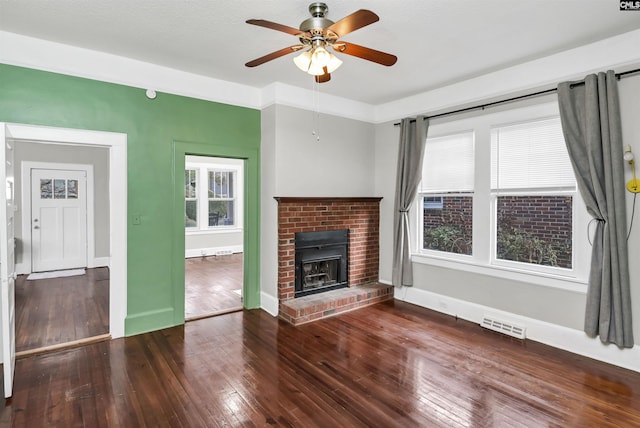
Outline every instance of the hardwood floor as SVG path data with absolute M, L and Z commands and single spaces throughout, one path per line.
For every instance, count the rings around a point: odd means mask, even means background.
M 392 301 L 296 327 L 275 319 L 261 310 L 245 311 L 195 321 L 182 326 L 17 361 L 14 394 L 0 419 L 15 427 L 72 426 L 99 427 L 220 427 L 224 426 L 351 427 L 640 427 L 640 374 L 529 341 L 522 342 L 462 321 L 402 302 Z
M 36 280 L 27 280 L 27 275 L 20 275 L 16 280 L 16 351 L 21 352 L 75 341 L 109 333 L 109 272 L 107 267 L 86 269 L 86 275 Z
M 185 320 L 196 319 L 232 310 L 242 309 L 242 301 L 240 293 L 243 286 L 243 253 L 229 255 L 189 258 L 185 259 Z

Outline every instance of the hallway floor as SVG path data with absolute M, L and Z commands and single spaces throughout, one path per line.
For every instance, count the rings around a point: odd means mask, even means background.
M 109 333 L 109 269 L 105 267 L 86 269 L 86 274 L 77 276 L 32 280 L 27 280 L 27 275 L 19 275 L 16 280 L 16 351 L 19 352 L 58 345 Z
M 192 320 L 243 308 L 241 296 L 243 284 L 243 253 L 229 255 L 189 258 L 185 259 L 185 320 Z

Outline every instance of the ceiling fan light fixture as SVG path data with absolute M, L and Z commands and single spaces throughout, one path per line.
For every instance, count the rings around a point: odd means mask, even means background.
M 293 58 L 293 60 L 295 64 L 300 70 L 304 72 L 308 72 L 312 62 L 312 56 L 311 52 L 308 50 L 303 52 L 299 55 Z
M 336 70 L 340 67 L 343 62 L 343 61 L 338 58 L 338 57 L 331 53 L 330 54 L 330 58 L 329 62 L 326 67 L 327 67 L 327 72 L 330 73 L 334 72 Z
M 307 72 L 307 73 L 311 75 L 318 76 L 325 74 L 324 67 L 313 61 L 312 61 Z
M 316 65 L 322 67 L 320 68 L 327 66 L 331 58 L 330 59 L 331 54 L 322 46 L 318 46 L 313 50 L 312 57 L 312 62 Z
M 316 47 L 310 51 L 306 51 L 294 59 L 294 61 L 299 68 L 311 75 L 318 76 L 335 71 L 342 63 L 342 61 L 332 53 L 328 52 L 324 47 Z

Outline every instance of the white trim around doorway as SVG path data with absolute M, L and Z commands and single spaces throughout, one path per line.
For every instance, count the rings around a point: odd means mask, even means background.
M 109 257 L 110 273 L 110 293 L 109 318 L 110 334 L 112 338 L 124 337 L 125 333 L 125 320 L 127 313 L 127 135 L 122 133 L 96 131 L 7 123 L 8 137 L 16 141 L 25 141 L 53 144 L 92 146 L 109 148 L 110 230 L 110 253 Z

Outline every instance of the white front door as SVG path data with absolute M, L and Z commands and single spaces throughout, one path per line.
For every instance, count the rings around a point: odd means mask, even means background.
M 4 145 L 4 149 L 0 149 L 0 201 L 6 201 L 0 209 L 0 278 L 1 282 L 0 293 L 2 349 L 4 380 L 4 395 L 9 398 L 12 394 L 13 378 L 15 362 L 15 263 L 14 252 L 15 248 L 14 231 L 14 180 L 13 149 L 12 142 L 7 141 L 7 132 L 4 124 L 0 124 L 0 144 Z
M 86 207 L 87 199 L 86 172 L 74 170 L 31 169 L 31 204 L 32 272 L 38 272 L 76 268 L 82 268 L 87 266 L 87 218 Z

